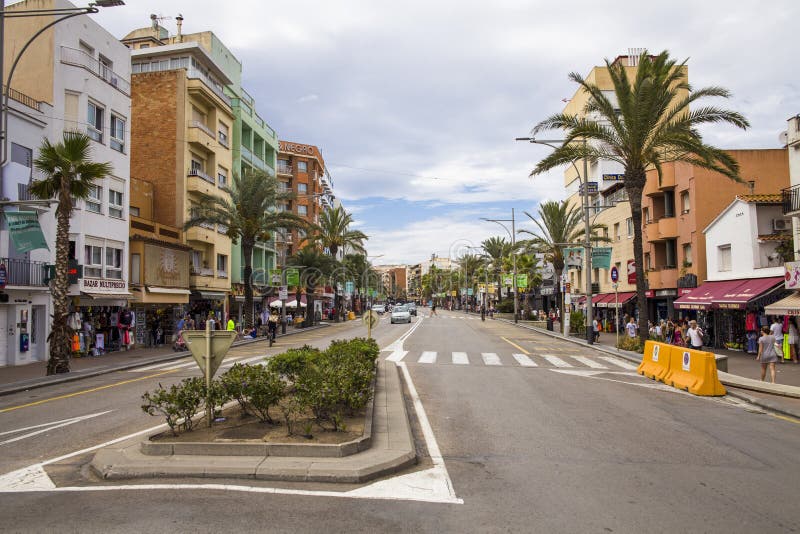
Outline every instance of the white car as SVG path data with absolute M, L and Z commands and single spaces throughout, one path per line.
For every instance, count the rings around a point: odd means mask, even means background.
M 383 315 L 384 314 L 386 310 L 384 305 L 382 304 L 373 304 L 371 308 L 371 311 L 377 312 L 378 314 Z
M 395 306 L 392 311 L 390 321 L 391 324 L 398 323 L 411 323 L 411 314 L 406 306 Z

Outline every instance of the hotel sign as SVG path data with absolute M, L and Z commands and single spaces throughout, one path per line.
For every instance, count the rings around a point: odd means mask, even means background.
M 603 181 L 615 181 L 620 182 L 624 181 L 624 174 L 604 174 L 602 175 Z
M 315 150 L 313 146 L 281 141 L 279 143 L 279 150 L 282 152 L 289 152 L 297 154 L 304 155 L 315 156 Z

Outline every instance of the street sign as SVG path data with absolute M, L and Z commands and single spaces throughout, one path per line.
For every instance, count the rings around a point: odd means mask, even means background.
M 611 268 L 610 275 L 612 282 L 617 282 L 619 277 L 618 268 L 615 266 Z
M 0 263 L 0 289 L 4 289 L 6 287 L 7 283 L 7 271 L 6 267 L 4 263 Z
M 376 311 L 368 310 L 370 311 L 365 312 L 362 319 L 365 325 L 366 325 L 370 328 L 374 328 L 377 324 L 379 320 L 379 317 Z
M 348 294 L 352 294 L 354 290 L 354 282 L 348 280 L 345 284 L 345 292 Z
M 524 289 L 528 287 L 528 278 L 527 274 L 518 274 L 517 277 L 517 286 L 518 288 L 522 288 Z
M 467 294 L 468 296 L 472 296 L 473 294 L 473 288 L 468 288 L 467 290 Z
M 587 182 L 587 190 L 588 194 L 596 194 L 598 191 L 598 182 Z M 582 195 L 583 191 L 583 185 L 585 184 L 581 184 L 579 188 L 579 191 Z
M 279 290 L 279 299 L 282 300 L 286 300 L 288 297 L 288 289 L 286 286 L 282 286 Z
M 503 275 L 503 284 L 506 286 L 511 286 L 513 283 L 513 275 Z
M 210 342 L 211 352 L 209 365 L 210 377 L 213 377 L 223 360 L 235 338 L 237 333 L 234 331 L 222 331 L 184 330 L 182 335 L 194 358 L 200 368 L 205 375 L 207 371 L 206 366 L 207 359 L 206 354 L 206 334 L 211 336 Z

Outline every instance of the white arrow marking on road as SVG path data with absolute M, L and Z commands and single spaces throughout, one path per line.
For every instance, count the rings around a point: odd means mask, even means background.
M 514 359 L 523 367 L 537 367 L 536 363 L 526 355 L 522 354 L 513 354 Z
M 432 364 L 436 362 L 437 356 L 437 352 L 429 351 L 423 351 L 417 363 L 425 363 Z
M 486 366 L 498 366 L 502 365 L 499 356 L 495 353 L 481 353 L 482 358 Z
M 71 425 L 81 421 L 97 417 L 109 413 L 114 410 L 107 411 L 47 423 L 1 432 L 0 436 L 19 433 L 29 430 L 38 429 L 38 430 L 0 442 L 0 446 L 29 438 L 59 428 Z
M 408 351 L 399 350 L 395 350 L 391 355 L 386 358 L 387 361 L 398 362 L 399 362 L 407 355 Z
M 590 358 L 581 356 L 572 356 L 572 358 L 582 363 L 588 367 L 596 369 L 606 369 L 608 368 Z
M 468 356 L 466 352 L 452 352 L 452 363 L 460 365 L 469 365 L 469 361 Z
M 562 359 L 556 356 L 550 355 L 542 355 L 543 358 L 553 365 L 557 367 L 571 367 L 573 366 Z

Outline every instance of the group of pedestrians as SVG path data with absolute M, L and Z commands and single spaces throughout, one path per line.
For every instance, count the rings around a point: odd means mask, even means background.
M 800 340 L 797 327 L 793 321 L 789 321 L 788 332 L 784 333 L 783 324 L 777 317 L 769 327 L 765 326 L 761 327 L 761 335 L 758 341 L 758 352 L 756 359 L 761 364 L 761 380 L 764 381 L 768 370 L 772 384 L 776 382 L 776 362 L 784 363 L 788 360 L 798 364 L 798 358 L 795 346 Z

